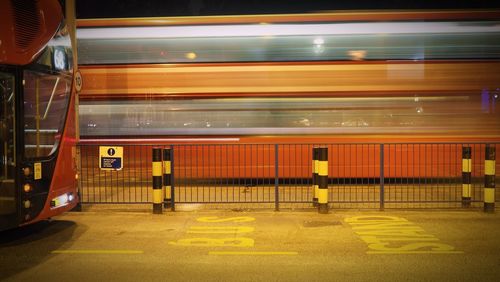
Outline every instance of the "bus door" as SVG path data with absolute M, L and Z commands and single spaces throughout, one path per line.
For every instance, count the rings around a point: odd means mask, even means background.
M 15 117 L 15 82 L 14 75 L 10 73 L 0 71 L 0 230 L 10 227 L 15 226 L 17 221 L 17 205 L 15 183 L 16 152 Z

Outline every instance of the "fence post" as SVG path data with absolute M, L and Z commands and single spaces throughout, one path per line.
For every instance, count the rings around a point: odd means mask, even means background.
M 493 213 L 495 209 L 495 162 L 496 156 L 495 147 L 487 143 L 485 153 L 485 177 L 484 200 L 484 212 Z
M 471 205 L 471 173 L 472 169 L 471 152 L 471 147 L 462 147 L 462 207 L 470 207 Z
M 175 169 L 174 150 L 174 145 L 171 145 L 170 153 L 171 169 L 170 181 L 171 185 L 171 211 L 175 211 L 175 182 L 174 173 Z
M 324 214 L 328 213 L 328 208 L 329 210 L 328 203 L 328 147 L 319 148 L 318 165 L 318 211 L 320 214 Z
M 172 151 L 168 148 L 169 149 L 163 149 L 163 193 L 164 197 L 163 206 L 165 208 L 170 208 L 171 206 L 171 160 L 170 151 Z
M 380 144 L 380 190 L 380 210 L 384 210 L 385 206 L 385 194 L 384 187 L 385 183 L 384 174 L 384 162 L 385 164 L 384 155 L 384 144 Z
M 152 176 L 153 186 L 152 184 L 153 192 L 153 214 L 162 214 L 162 203 L 163 199 L 162 190 L 162 155 L 161 148 L 152 148 Z
M 313 146 L 312 151 L 312 177 L 313 197 L 313 207 L 317 207 L 318 205 L 318 192 L 319 194 L 318 185 L 318 172 L 319 152 L 319 148 Z
M 279 145 L 277 144 L 275 144 L 275 211 L 279 211 L 279 150 Z

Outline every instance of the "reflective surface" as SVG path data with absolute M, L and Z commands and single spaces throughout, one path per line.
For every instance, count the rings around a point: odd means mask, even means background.
M 82 136 L 138 136 L 161 135 L 271 135 L 294 134 L 416 134 L 420 133 L 442 135 L 448 134 L 461 135 L 481 134 L 486 135 L 500 135 L 500 110 L 498 112 L 499 90 L 490 91 L 485 90 L 481 93 L 474 94 L 440 95 L 387 97 L 289 98 L 228 98 L 206 99 L 126 101 L 82 101 L 80 108 L 80 126 Z
M 0 229 L 6 226 L 10 226 L 16 219 L 16 208 L 15 177 L 15 167 L 16 163 L 15 156 L 16 151 L 15 146 L 16 142 L 15 129 L 15 81 L 13 73 L 0 72 L 0 158 Z
M 26 70 L 24 73 L 24 110 L 25 156 L 29 158 L 38 157 L 45 157 L 55 152 L 56 146 L 60 140 L 67 110 L 71 83 L 70 79 L 66 77 L 35 72 Z
M 72 56 L 69 35 L 64 24 L 55 36 L 55 37 L 49 41 L 48 45 L 44 51 L 39 57 L 35 64 L 30 65 L 23 73 L 24 115 L 24 128 L 25 156 L 28 158 L 41 157 L 45 157 L 55 152 L 60 141 L 68 107 L 69 99 L 71 90 Z
M 500 22 L 494 21 L 472 22 L 372 22 L 350 23 L 237 25 L 191 26 L 82 28 L 78 30 L 79 64 L 127 64 L 142 63 L 231 62 L 306 61 L 359 60 L 424 60 L 447 59 L 485 59 L 500 58 Z
M 88 27 L 78 29 L 79 61 L 85 82 L 80 97 L 80 126 L 82 136 L 114 136 L 253 135 L 257 136 L 280 135 L 312 135 L 339 136 L 347 134 L 379 134 L 491 136 L 500 136 L 500 114 L 497 108 L 500 83 L 500 22 L 480 19 L 457 21 L 442 17 L 435 21 L 371 19 L 330 22 L 323 21 L 307 22 L 298 19 L 285 23 L 237 24 L 237 19 L 227 24 L 197 24 L 125 27 Z

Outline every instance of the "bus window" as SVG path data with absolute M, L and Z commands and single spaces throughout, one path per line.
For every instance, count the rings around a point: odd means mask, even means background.
M 0 220 L 5 220 L 8 218 L 3 215 L 10 215 L 16 213 L 15 188 L 14 182 L 15 164 L 15 119 L 14 117 L 15 113 L 14 76 L 8 73 L 0 72 L 0 132 L 0 202 Z
M 71 85 L 71 81 L 66 77 L 57 75 L 53 75 L 26 70 L 24 73 L 23 85 L 24 83 L 24 112 L 25 154 L 26 158 L 44 157 L 48 156 L 54 152 L 61 136 L 66 114 Z

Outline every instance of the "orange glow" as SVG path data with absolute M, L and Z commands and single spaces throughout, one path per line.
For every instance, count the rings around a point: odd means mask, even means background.
M 31 185 L 27 183 L 28 184 L 24 184 L 23 189 L 25 193 L 28 193 L 32 191 L 32 187 Z
M 232 96 L 240 96 L 245 93 L 251 94 L 294 95 L 294 93 L 323 93 L 333 97 L 338 93 L 363 93 L 375 95 L 408 92 L 420 93 L 433 92 L 480 91 L 484 88 L 496 88 L 500 79 L 500 62 L 475 62 L 455 61 L 409 62 L 386 62 L 295 63 L 200 64 L 180 65 L 171 64 L 157 65 L 83 66 L 80 69 L 85 80 L 80 99 L 141 98 L 146 95 L 160 98 L 166 95 L 196 95 L 201 96 L 226 94 Z
M 185 56 L 187 59 L 192 59 L 190 60 L 196 59 L 197 56 L 196 53 L 192 52 L 188 52 L 190 53 L 186 53 Z
M 330 12 L 310 14 L 280 14 L 258 15 L 230 15 L 226 16 L 174 17 L 136 18 L 93 19 L 81 19 L 77 20 L 77 27 L 116 26 L 149 26 L 182 25 L 216 24 L 245 23 L 263 23 L 270 24 L 274 23 L 301 22 L 326 22 L 359 21 L 372 21 L 423 20 L 458 19 L 496 19 L 500 18 L 500 11 L 464 11 L 458 10 L 456 11 L 450 10 L 448 11 L 411 11 L 397 12 L 389 11 L 345 12 Z

